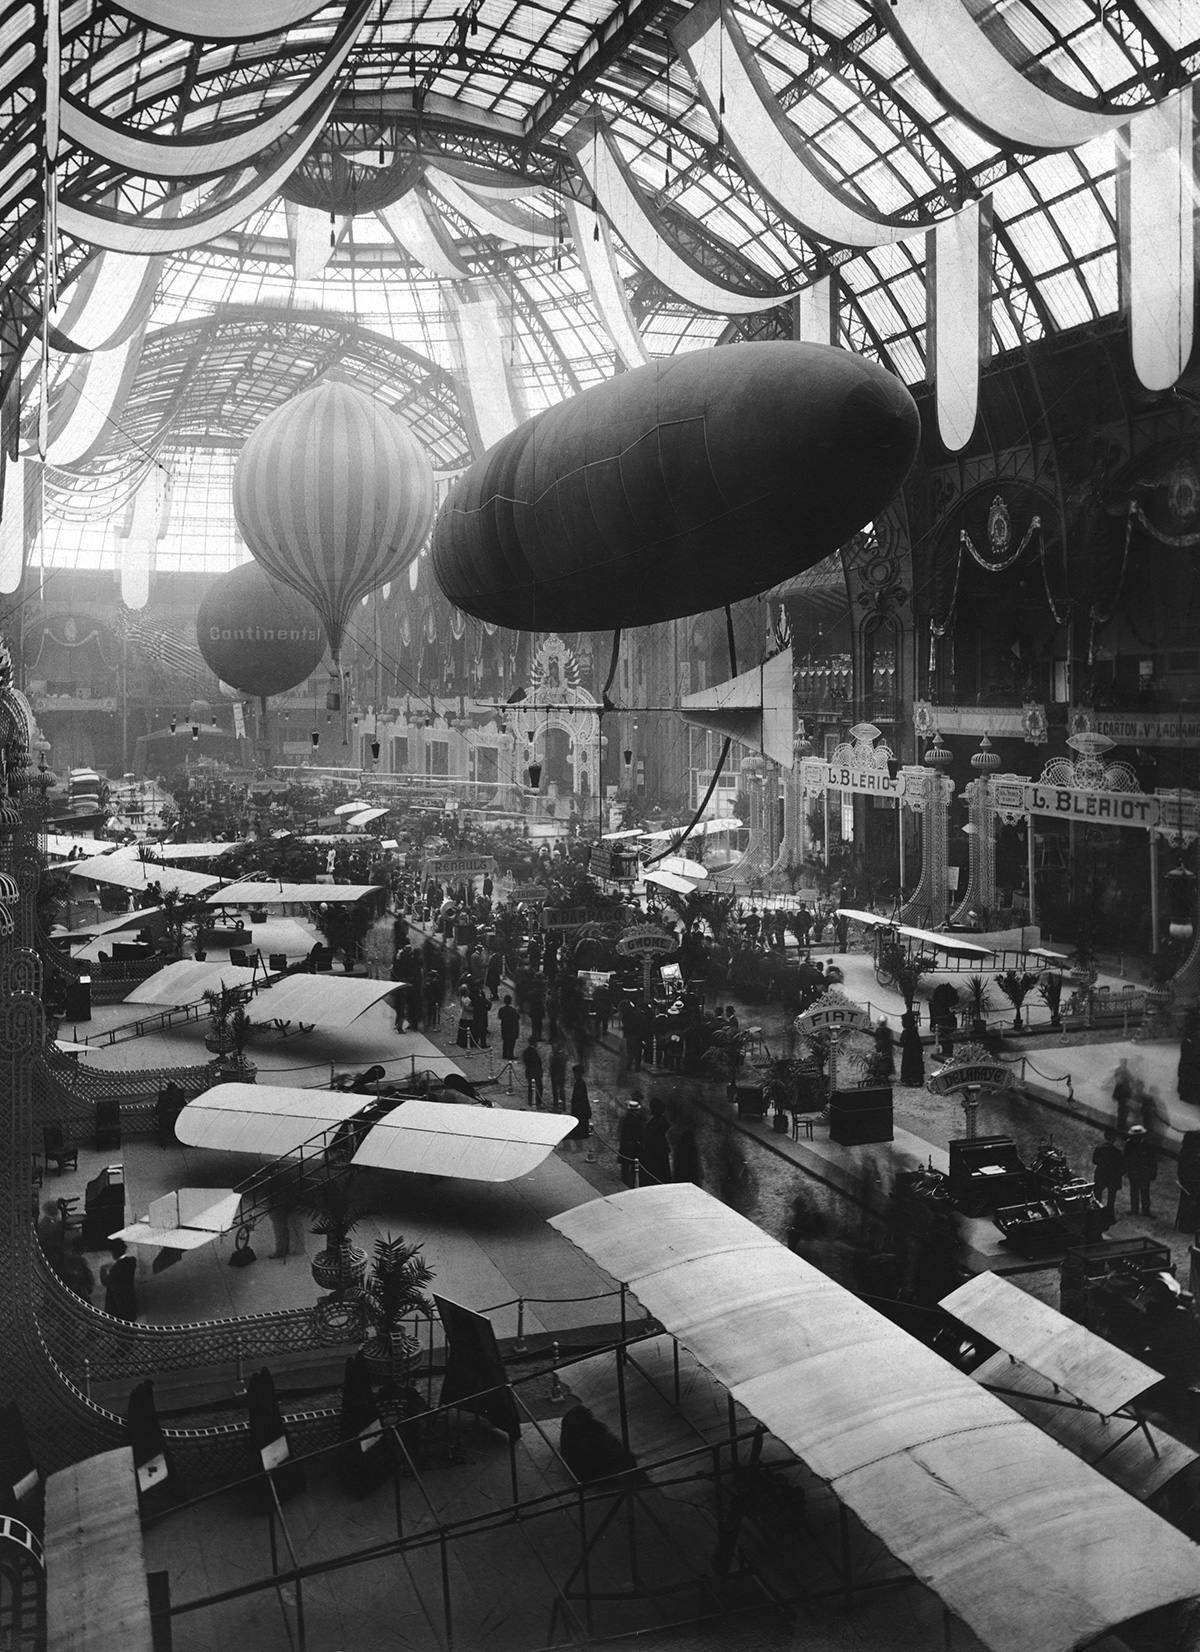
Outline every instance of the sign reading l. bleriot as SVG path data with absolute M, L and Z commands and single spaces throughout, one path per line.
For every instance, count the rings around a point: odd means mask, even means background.
M 831 764 L 821 759 L 809 758 L 801 762 L 801 784 L 807 792 L 818 794 L 830 789 L 883 797 L 898 797 L 904 795 L 906 783 L 904 773 L 899 773 L 894 776 L 885 768 L 876 769 L 843 764 Z
M 816 1007 L 798 1016 L 794 1024 L 797 1031 L 804 1036 L 815 1032 L 833 1030 L 869 1030 L 872 1024 L 869 1012 L 858 1005 L 847 1003 L 843 1005 Z

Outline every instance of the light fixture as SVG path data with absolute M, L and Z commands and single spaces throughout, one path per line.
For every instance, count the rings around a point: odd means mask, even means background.
M 632 766 L 633 754 L 632 749 L 627 747 L 623 751 L 623 758 L 626 769 Z
M 527 770 L 530 788 L 537 788 L 540 784 L 542 773 L 542 763 L 535 761 L 528 763 Z
M 169 726 L 170 732 L 174 734 L 177 728 L 177 716 L 172 715 Z
M 193 722 L 191 726 L 191 737 L 193 741 L 198 741 L 200 736 L 200 728 L 198 723 Z
M 320 741 L 320 734 L 318 730 L 314 729 L 311 733 L 311 744 L 313 749 L 315 750 L 319 747 Z

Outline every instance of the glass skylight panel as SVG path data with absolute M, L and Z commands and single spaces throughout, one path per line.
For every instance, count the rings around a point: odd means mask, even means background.
M 1075 270 L 1071 269 L 1053 275 L 1045 276 L 1039 281 L 1039 295 L 1050 311 L 1059 328 L 1064 330 L 1094 319 L 1092 307 Z
M 1029 53 L 1031 58 L 1036 58 L 1056 44 L 1057 36 L 1048 29 L 1042 18 L 1022 2 L 997 7 L 1004 22 Z
M 1085 185 L 1073 194 L 1054 203 L 1048 210 L 1059 230 L 1073 251 L 1082 254 L 1107 246 L 1114 238 L 1113 227 L 1098 198 L 1090 186 Z
M 1086 286 L 1098 314 L 1107 315 L 1115 313 L 1120 306 L 1119 261 L 1115 247 L 1079 262 L 1078 277 Z
M 911 335 L 898 337 L 888 340 L 885 347 L 892 369 L 902 381 L 909 385 L 920 384 L 926 377 L 926 367 L 922 331 L 921 340 Z
M 1065 255 L 1062 243 L 1042 214 L 1035 214 L 1007 224 L 1007 234 L 1024 262 L 1034 275 L 1040 275 L 1063 264 Z

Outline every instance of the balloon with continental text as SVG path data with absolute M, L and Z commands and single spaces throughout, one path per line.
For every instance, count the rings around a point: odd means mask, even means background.
M 326 649 L 323 626 L 311 603 L 305 597 L 269 578 L 257 562 L 250 561 L 217 578 L 200 603 L 196 620 L 197 643 L 203 658 L 222 682 L 242 693 L 264 697 L 279 694 L 302 683 L 319 665 Z

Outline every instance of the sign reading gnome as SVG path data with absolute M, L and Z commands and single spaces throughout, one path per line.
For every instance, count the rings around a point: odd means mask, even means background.
M 643 991 L 648 1003 L 652 994 L 652 958 L 673 953 L 678 949 L 678 943 L 674 935 L 654 924 L 641 924 L 625 930 L 616 941 L 616 950 L 624 956 L 640 956 L 643 961 Z

